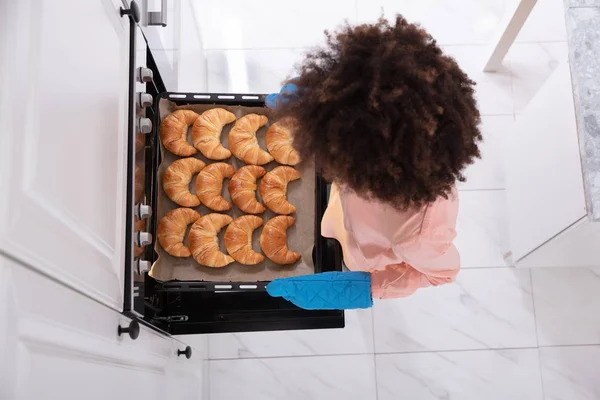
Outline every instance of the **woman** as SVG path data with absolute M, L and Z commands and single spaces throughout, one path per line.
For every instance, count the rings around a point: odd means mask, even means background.
M 479 156 L 478 144 L 482 138 L 479 129 L 480 117 L 474 96 L 474 84 L 452 58 L 444 55 L 434 39 L 421 28 L 398 16 L 393 26 L 382 18 L 375 24 L 348 26 L 333 34 L 326 33 L 327 45 L 308 54 L 300 67 L 300 74 L 277 95 L 270 95 L 267 102 L 283 117 L 293 117 L 297 122 L 293 145 L 304 159 L 314 158 L 323 176 L 332 182 L 329 204 L 322 222 L 322 235 L 339 240 L 342 246 L 345 265 L 349 270 L 362 272 L 306 276 L 273 281 L 267 289 L 273 296 L 282 296 L 305 308 L 352 308 L 369 306 L 372 298 L 394 298 L 408 296 L 420 288 L 453 282 L 460 267 L 459 255 L 453 244 L 458 205 L 455 181 L 464 181 L 462 170 Z M 317 289 L 326 296 L 343 287 L 341 299 L 314 303 L 307 297 Z M 358 294 L 369 300 L 350 301 Z

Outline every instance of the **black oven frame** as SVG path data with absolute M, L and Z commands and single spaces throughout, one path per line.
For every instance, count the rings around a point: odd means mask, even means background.
M 149 276 L 146 271 L 143 283 L 137 285 L 139 303 L 137 308 L 143 308 L 143 322 L 172 335 L 210 333 L 337 328 L 344 328 L 344 312 L 340 310 L 304 310 L 281 298 L 272 298 L 265 290 L 266 282 L 214 282 L 180 281 L 160 282 Z M 158 110 L 160 99 L 167 98 L 177 104 L 197 104 L 234 105 L 254 107 L 264 107 L 265 94 L 197 93 L 167 93 L 149 49 L 147 55 L 147 66 L 154 72 L 154 81 L 148 83 L 146 91 L 155 98 L 153 107 L 147 107 L 146 115 L 153 120 L 153 131 L 147 139 L 146 156 L 146 185 L 150 185 L 147 191 L 153 205 L 157 204 L 158 188 L 157 170 L 160 162 L 159 134 L 160 118 Z M 315 245 L 312 252 L 316 272 L 342 271 L 342 258 L 341 247 L 337 241 L 321 236 L 320 225 L 328 200 L 327 182 L 316 173 L 315 180 Z M 153 262 L 157 256 L 152 246 L 147 246 L 143 259 Z M 155 213 L 149 221 L 150 231 L 155 239 L 157 220 Z

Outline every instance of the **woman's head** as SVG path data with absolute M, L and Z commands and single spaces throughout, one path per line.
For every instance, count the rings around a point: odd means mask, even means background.
M 452 59 L 444 55 L 433 39 L 422 29 L 397 15 L 394 26 L 382 19 L 372 25 L 346 26 L 332 35 L 327 33 L 327 45 L 309 53 L 301 65 L 299 77 L 293 81 L 299 87 L 295 101 L 281 102 L 280 114 L 294 117 L 298 123 L 293 143 L 303 158 L 315 157 L 322 174 L 330 180 L 343 184 L 363 197 L 374 198 L 398 208 L 421 206 L 448 194 L 457 180 L 465 180 L 460 171 L 479 156 L 478 143 L 482 138 L 479 129 L 480 117 L 474 97 L 474 84 Z

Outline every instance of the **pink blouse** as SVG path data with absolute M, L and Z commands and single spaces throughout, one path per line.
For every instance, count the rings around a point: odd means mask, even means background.
M 321 227 L 323 236 L 337 239 L 342 245 L 344 261 L 349 270 L 370 272 L 372 280 L 371 286 L 373 298 L 394 298 L 409 296 L 421 287 L 435 286 L 454 281 L 460 267 L 459 255 L 452 242 L 456 235 L 455 228 L 458 210 L 458 197 L 455 188 L 447 199 L 442 198 L 420 209 L 404 211 L 400 211 L 381 203 L 362 199 L 350 191 L 341 190 L 337 185 L 332 185 L 328 207 L 323 218 Z

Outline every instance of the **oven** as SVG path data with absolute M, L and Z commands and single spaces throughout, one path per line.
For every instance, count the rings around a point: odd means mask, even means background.
M 155 250 L 156 231 L 158 220 L 156 209 L 159 193 L 158 167 L 161 161 L 159 136 L 160 122 L 159 106 L 161 99 L 167 99 L 178 105 L 218 105 L 256 107 L 264 107 L 265 94 L 172 93 L 167 91 L 158 65 L 139 26 L 131 23 L 130 80 L 128 175 L 128 203 L 126 249 L 124 313 L 160 331 L 173 335 L 208 333 L 282 330 L 340 328 L 344 327 L 344 312 L 335 310 L 311 311 L 298 308 L 284 299 L 270 297 L 265 290 L 266 281 L 248 279 L 244 282 L 232 281 L 158 281 L 148 274 L 158 256 Z M 312 258 L 315 272 L 342 271 L 341 249 L 337 241 L 320 236 L 320 223 L 327 204 L 328 196 L 327 183 L 318 175 L 314 175 L 315 187 L 314 239 Z M 131 9 L 137 6 L 131 1 Z

